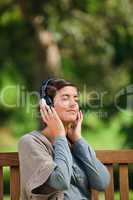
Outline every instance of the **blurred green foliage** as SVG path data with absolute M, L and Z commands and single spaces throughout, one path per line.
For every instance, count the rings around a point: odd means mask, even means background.
M 114 97 L 120 90 L 133 83 L 133 58 L 132 54 L 133 50 L 133 2 L 126 0 L 107 0 L 109 1 L 101 0 L 71 0 L 45 1 L 41 0 L 35 1 L 35 0 L 27 2 L 23 1 L 19 3 L 12 0 L 2 0 L 0 3 L 0 28 L 1 32 L 0 37 L 0 93 L 0 119 L 1 133 L 6 131 L 17 140 L 23 134 L 39 127 L 37 107 L 37 103 L 38 99 L 31 93 L 39 91 L 39 84 L 43 76 L 47 77 L 47 67 L 45 63 L 42 64 L 44 71 L 40 71 L 40 57 L 42 53 L 39 48 L 36 33 L 35 25 L 32 20 L 40 17 L 43 19 L 40 28 L 53 34 L 54 43 L 58 46 L 61 58 L 61 63 L 59 76 L 74 82 L 80 87 L 82 97 L 85 85 L 87 89 L 85 94 L 90 94 L 93 90 L 99 94 L 103 92 L 107 93 L 104 97 L 101 105 L 98 99 L 97 106 L 87 106 L 81 105 L 84 113 L 83 136 L 96 148 L 115 149 L 133 147 L 132 137 L 133 123 L 131 111 L 126 110 L 126 106 L 122 98 L 121 105 L 126 111 L 119 110 L 114 103 Z M 3 91 L 7 90 L 4 94 L 4 101 L 3 99 Z M 4 141 L 1 150 L 4 148 Z M 87 99 L 83 104 L 87 103 Z M 16 106 L 6 106 L 8 105 L 14 105 Z M 15 144 L 14 149 L 17 149 Z M 88 108 L 90 112 L 88 115 Z

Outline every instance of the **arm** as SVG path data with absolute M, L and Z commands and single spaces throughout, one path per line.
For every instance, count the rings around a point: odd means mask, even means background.
M 65 136 L 60 136 L 56 138 L 55 143 L 55 152 L 54 161 L 52 157 L 48 152 L 47 146 L 43 145 L 42 144 L 38 138 L 32 137 L 29 135 L 25 136 L 20 140 L 18 145 L 19 157 L 21 173 L 21 178 L 22 178 L 25 185 L 25 188 L 28 195 L 32 194 L 33 195 L 43 194 L 43 197 L 47 197 L 51 195 L 60 190 L 64 190 L 69 186 L 72 168 L 71 166 L 72 164 L 72 159 L 70 150 Z
M 90 186 L 95 189 L 98 190 L 102 191 L 106 189 L 106 188 L 109 184 L 110 180 L 110 175 L 106 167 L 97 159 L 94 151 L 89 144 L 87 144 L 83 138 L 79 138 L 73 145 L 73 149 L 72 151 L 75 156 L 82 162 L 83 166 L 84 169 L 88 177 L 89 183 Z
M 58 136 L 55 141 L 54 146 L 54 161 L 56 164 L 56 166 L 54 170 L 50 176 L 48 180 L 48 185 L 52 187 L 57 189 L 64 190 L 68 189 L 68 188 L 70 184 L 71 177 L 72 171 L 72 158 L 71 154 L 66 137 L 64 136 Z
M 64 126 L 55 109 L 52 107 L 50 108 L 46 103 L 42 106 L 41 107 L 41 113 L 43 120 L 47 125 L 51 134 L 51 138 L 52 136 L 54 139 L 54 162 L 56 166 L 54 169 L 54 170 L 49 177 L 48 182 L 49 186 L 55 189 L 62 190 L 64 190 L 68 188 L 70 184 L 70 182 L 72 171 L 72 158 L 71 154 L 66 137 L 66 132 Z

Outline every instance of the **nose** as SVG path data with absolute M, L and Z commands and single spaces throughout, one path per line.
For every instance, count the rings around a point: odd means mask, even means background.
M 72 107 L 76 107 L 77 106 L 77 102 L 73 99 L 71 99 L 70 102 L 70 106 Z

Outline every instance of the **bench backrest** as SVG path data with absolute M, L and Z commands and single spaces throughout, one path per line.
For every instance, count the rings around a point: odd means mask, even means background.
M 113 169 L 113 165 L 115 164 L 119 164 L 119 174 L 120 194 L 120 199 L 123 200 L 128 200 L 129 198 L 129 190 L 128 171 L 128 164 L 132 163 L 133 165 L 133 150 L 99 150 L 97 151 L 96 152 L 97 158 L 103 162 L 107 167 L 111 175 L 111 182 L 108 188 L 106 189 L 105 194 L 105 200 L 114 200 L 114 184 Z M 7 166 L 10 167 L 10 196 L 11 200 L 19 200 L 20 192 L 20 179 L 19 168 L 18 153 L 16 152 L 12 152 L 10 153 L 0 153 L 0 200 L 3 200 L 3 167 Z M 99 198 L 99 192 L 92 190 L 92 200 L 98 200 Z
M 128 166 L 129 164 L 133 164 L 133 150 L 100 150 L 95 152 L 99 160 L 101 160 L 107 167 L 111 175 L 111 181 L 109 187 L 106 189 L 105 194 L 105 200 L 113 200 L 115 199 L 114 194 L 114 173 L 113 175 L 114 164 L 118 164 L 119 168 L 119 180 L 120 196 L 120 200 L 129 200 L 129 177 Z M 99 193 L 98 192 L 93 190 L 93 195 L 92 200 L 98 200 Z

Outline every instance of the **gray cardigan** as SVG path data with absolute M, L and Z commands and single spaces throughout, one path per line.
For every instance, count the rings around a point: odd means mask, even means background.
M 56 200 L 86 200 L 91 199 L 91 188 L 98 190 L 104 190 L 108 185 L 110 181 L 110 176 L 108 171 L 106 167 L 97 159 L 94 151 L 86 141 L 82 138 L 76 141 L 72 147 L 65 136 L 58 136 L 55 140 L 53 146 L 48 139 L 38 131 L 33 131 L 33 132 L 23 135 L 18 144 L 18 148 L 20 165 L 21 191 L 21 200 L 27 200 L 31 199 L 42 200 Z

